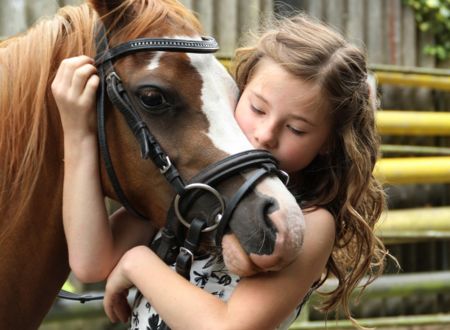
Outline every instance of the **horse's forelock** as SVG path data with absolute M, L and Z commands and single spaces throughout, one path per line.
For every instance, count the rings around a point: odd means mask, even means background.
M 126 0 L 114 11 L 102 18 L 109 23 L 108 30 L 113 31 L 110 41 L 114 44 L 126 40 L 135 39 L 141 37 L 151 31 L 167 26 L 168 22 L 179 28 L 185 28 L 187 32 L 191 32 L 202 33 L 202 28 L 199 21 L 192 12 L 177 1 L 171 0 Z

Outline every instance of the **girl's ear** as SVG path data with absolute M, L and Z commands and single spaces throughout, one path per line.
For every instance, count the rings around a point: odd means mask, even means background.
M 98 13 L 101 18 L 118 7 L 123 3 L 123 0 L 88 0 L 87 3 Z

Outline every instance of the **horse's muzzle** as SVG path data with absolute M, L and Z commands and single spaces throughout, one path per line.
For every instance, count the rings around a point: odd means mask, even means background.
M 235 217 L 230 223 L 230 227 L 233 237 L 224 237 L 222 242 L 224 258 L 227 265 L 232 271 L 240 273 L 239 275 L 248 274 L 254 272 L 279 270 L 292 262 L 299 252 L 303 242 L 304 232 L 304 219 L 301 211 L 293 196 L 277 194 L 277 196 L 284 196 L 282 201 L 273 196 L 278 189 L 283 189 L 281 181 L 274 179 L 267 179 L 256 186 L 256 194 L 248 196 L 246 201 L 241 203 L 241 207 L 236 210 Z M 234 246 L 240 242 L 241 247 Z

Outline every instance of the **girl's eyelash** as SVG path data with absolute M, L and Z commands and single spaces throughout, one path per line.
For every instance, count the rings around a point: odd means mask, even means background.
M 259 109 L 252 105 L 250 105 L 252 111 L 259 114 L 264 114 L 262 113 L 264 112 Z
M 299 130 L 288 125 L 289 126 L 287 126 L 289 130 L 293 133 L 297 135 L 302 135 L 306 133 L 306 132 Z

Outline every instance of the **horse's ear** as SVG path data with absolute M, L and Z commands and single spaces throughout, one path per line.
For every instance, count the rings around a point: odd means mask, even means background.
M 98 13 L 100 17 L 103 17 L 112 11 L 118 8 L 123 2 L 123 0 L 88 0 L 87 3 L 90 4 L 93 9 Z

